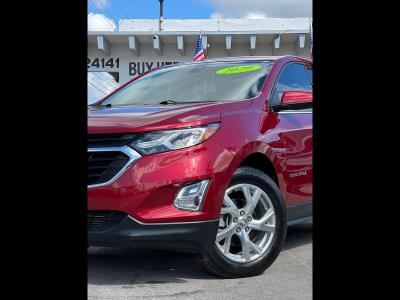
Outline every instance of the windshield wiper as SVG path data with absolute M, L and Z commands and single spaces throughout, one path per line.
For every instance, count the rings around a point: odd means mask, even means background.
M 168 100 L 164 100 L 158 103 L 161 104 L 165 104 L 163 105 L 172 104 L 178 104 L 182 102 L 178 102 L 173 100 L 166 99 Z
M 203 103 L 214 102 L 218 102 L 216 101 L 178 101 L 172 100 L 166 99 L 168 100 L 164 100 L 158 103 L 161 104 L 165 105 L 172 104 L 182 104 L 199 103 Z
M 87 105 L 90 107 L 98 107 L 103 108 L 103 107 L 107 108 L 111 108 L 112 106 L 112 104 L 108 103 L 110 104 L 101 105 L 100 103 L 99 105 L 93 104 Z

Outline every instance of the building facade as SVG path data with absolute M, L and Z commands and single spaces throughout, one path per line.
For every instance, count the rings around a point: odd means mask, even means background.
M 88 55 L 87 62 L 88 72 L 101 72 L 92 74 L 100 75 L 89 83 L 98 90 L 103 89 L 103 95 L 109 91 L 104 92 L 105 83 L 100 84 L 102 78 L 107 78 L 104 74 L 111 74 L 114 79 L 111 89 L 148 70 L 157 66 L 184 61 L 192 61 L 196 42 L 201 31 L 205 50 L 208 58 L 216 58 L 229 56 L 270 55 L 295 55 L 310 58 L 310 18 L 272 18 L 251 20 L 241 19 L 164 20 L 162 31 L 159 27 L 159 20 L 151 20 L 123 19 L 119 21 L 119 32 L 88 32 Z

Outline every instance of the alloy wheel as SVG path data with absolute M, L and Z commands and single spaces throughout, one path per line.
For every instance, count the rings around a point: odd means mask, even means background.
M 255 185 L 247 184 L 238 184 L 229 188 L 225 193 L 223 204 L 221 211 L 219 226 L 215 243 L 219 251 L 227 258 L 235 262 L 244 263 L 250 262 L 255 260 L 268 250 L 271 244 L 275 233 L 276 220 L 274 208 L 270 199 L 264 191 Z

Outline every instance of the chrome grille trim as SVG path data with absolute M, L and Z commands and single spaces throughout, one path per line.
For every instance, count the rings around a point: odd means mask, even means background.
M 130 166 L 132 166 L 135 161 L 142 157 L 140 154 L 128 146 L 124 146 L 120 147 L 104 147 L 88 148 L 88 153 L 93 152 L 121 152 L 128 156 L 129 160 L 121 169 L 115 176 L 106 182 L 97 184 L 88 185 L 87 187 L 90 188 L 94 188 L 101 187 L 109 185 L 113 183 L 128 170 Z

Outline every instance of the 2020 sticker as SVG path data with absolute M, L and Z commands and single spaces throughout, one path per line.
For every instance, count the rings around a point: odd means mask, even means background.
M 256 70 L 261 69 L 261 66 L 257 65 L 247 65 L 245 66 L 238 66 L 230 67 L 222 69 L 216 71 L 216 73 L 222 75 L 231 74 L 242 73 Z

